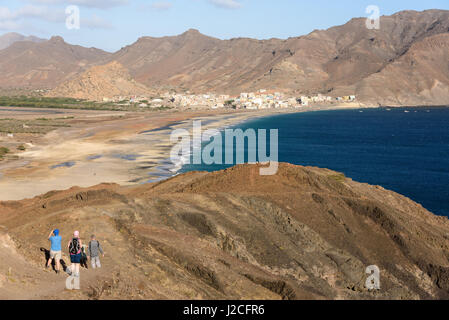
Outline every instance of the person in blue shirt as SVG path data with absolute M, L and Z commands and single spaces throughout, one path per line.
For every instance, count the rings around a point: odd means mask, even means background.
M 48 269 L 53 259 L 55 260 L 56 268 L 56 273 L 60 273 L 60 261 L 62 258 L 62 252 L 61 243 L 62 239 L 60 235 L 59 236 L 59 231 L 60 230 L 56 229 L 51 231 L 48 238 L 51 243 L 50 257 L 48 260 L 46 268 Z

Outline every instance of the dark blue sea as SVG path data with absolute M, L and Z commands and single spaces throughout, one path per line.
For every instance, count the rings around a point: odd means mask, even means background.
M 279 161 L 301 165 L 322 167 L 341 172 L 354 180 L 384 187 L 404 195 L 421 204 L 435 214 L 449 216 L 449 108 L 423 107 L 419 108 L 405 108 L 322 111 L 272 116 L 246 122 L 237 126 L 244 130 L 249 128 L 260 129 L 279 129 Z M 229 167 L 229 165 L 201 165 L 184 165 L 182 172 L 195 170 L 212 171 L 219 170 Z

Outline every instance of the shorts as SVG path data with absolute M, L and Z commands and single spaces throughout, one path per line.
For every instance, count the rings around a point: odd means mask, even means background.
M 71 263 L 77 263 L 79 264 L 81 260 L 81 254 L 76 254 L 74 255 L 70 255 Z
M 58 261 L 62 259 L 62 255 L 61 251 L 52 251 L 51 249 L 50 254 L 50 258 L 53 259 L 57 260 Z
M 91 264 L 93 269 L 97 268 L 101 268 L 101 264 L 99 256 L 95 256 L 97 257 L 91 257 Z

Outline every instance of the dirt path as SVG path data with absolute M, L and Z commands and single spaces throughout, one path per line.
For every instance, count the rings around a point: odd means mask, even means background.
M 51 268 L 45 269 L 45 256 L 43 252 L 40 253 L 41 261 L 35 261 L 18 250 L 14 242 L 3 230 L 0 236 L 0 260 L 9 262 L 6 264 L 0 264 L 0 299 L 16 300 L 21 299 L 31 300 L 36 299 L 63 299 L 86 298 L 86 293 L 92 285 L 102 277 L 109 277 L 113 274 L 111 266 L 113 265 L 111 258 L 106 256 L 102 259 L 103 268 L 99 269 L 92 269 L 89 262 L 89 269 L 81 268 L 81 291 L 70 291 L 65 289 L 66 283 L 67 275 L 63 270 L 58 274 Z M 70 266 L 70 260 L 68 256 L 64 254 L 63 259 L 68 266 Z

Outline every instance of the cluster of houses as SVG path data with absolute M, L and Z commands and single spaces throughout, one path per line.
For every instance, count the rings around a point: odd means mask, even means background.
M 341 102 L 350 102 L 355 101 L 356 97 L 354 96 L 349 96 L 334 98 L 320 94 L 312 96 L 288 97 L 279 92 L 267 93 L 266 90 L 261 90 L 257 93 L 241 93 L 239 97 L 234 100 L 237 107 L 249 109 L 291 108 L 299 108 L 305 106 L 309 106 L 309 104 L 318 103 L 330 103 L 338 101 Z
M 237 96 L 224 95 L 220 94 L 187 94 L 171 93 L 167 92 L 156 98 L 150 98 L 143 96 L 136 96 L 129 98 L 129 101 L 122 97 L 116 97 L 115 102 L 126 104 L 136 104 L 141 107 L 151 107 L 156 108 L 165 106 L 181 108 L 193 107 L 214 109 L 227 108 L 256 110 L 260 109 L 299 108 L 313 104 L 320 104 L 340 102 L 352 102 L 356 100 L 356 96 L 353 95 L 334 98 L 320 94 L 313 96 L 305 96 L 295 97 L 287 96 L 280 92 L 270 92 L 262 89 L 257 92 L 243 93 Z

